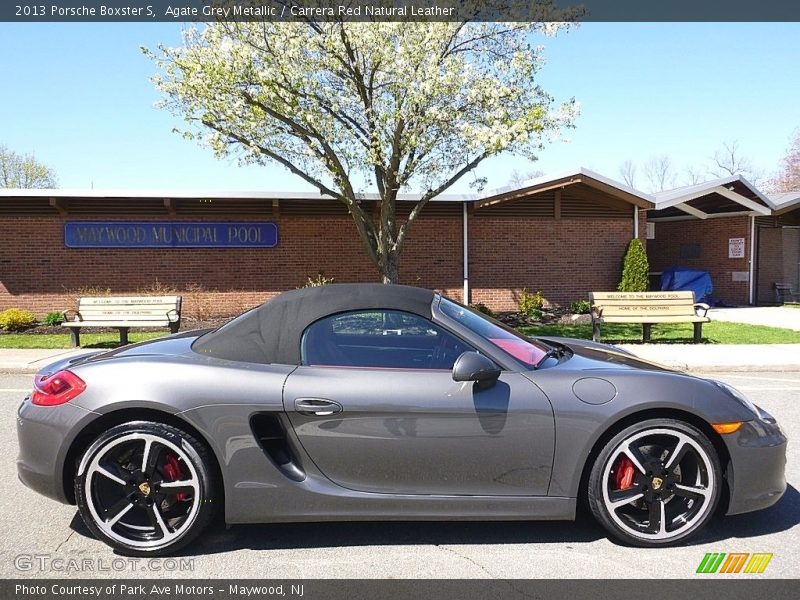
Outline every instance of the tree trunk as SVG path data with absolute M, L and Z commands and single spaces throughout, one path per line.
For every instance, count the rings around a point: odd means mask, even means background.
M 379 267 L 382 283 L 387 284 L 395 284 L 399 283 L 399 255 L 395 250 L 390 250 L 387 254 L 383 255 L 380 262 Z

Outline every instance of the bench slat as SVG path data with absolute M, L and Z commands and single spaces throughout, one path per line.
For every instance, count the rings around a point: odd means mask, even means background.
M 662 305 L 644 306 L 606 306 L 599 306 L 601 317 L 616 316 L 693 316 L 696 314 L 692 306 L 666 306 Z
M 71 322 L 94 323 L 100 321 L 124 321 L 133 323 L 144 322 L 171 322 L 169 318 L 165 315 L 144 315 L 140 316 L 116 315 L 111 314 L 109 315 L 98 315 L 92 318 L 86 318 L 69 321 Z
M 710 318 L 697 316 L 623 316 L 601 317 L 597 320 L 604 323 L 677 323 L 700 322 L 710 322 Z
M 109 320 L 107 321 L 82 321 L 78 322 L 72 321 L 62 323 L 62 326 L 73 328 L 96 327 L 167 327 L 173 323 L 166 320 L 158 321 L 141 321 L 135 322 L 128 320 L 123 321 L 115 320 Z
M 79 310 L 88 312 L 92 311 L 113 309 L 118 310 L 156 310 L 161 309 L 166 310 L 179 308 L 173 303 L 152 303 L 150 304 L 140 304 L 134 305 L 116 304 L 94 305 L 79 305 Z
M 115 307 L 99 308 L 94 307 L 88 310 L 78 311 L 82 314 L 92 315 L 91 314 L 142 314 L 157 314 L 164 315 L 165 313 L 177 310 L 173 308 L 171 309 L 160 308 L 156 309 L 152 309 L 148 307 L 137 307 L 119 308 Z
M 694 298 L 693 292 L 689 291 L 658 291 L 656 292 L 594 292 L 590 293 L 590 297 L 595 300 L 626 300 L 630 301 L 641 300 L 649 301 L 656 300 L 676 299 L 693 300 Z
M 693 306 L 694 302 L 690 299 L 662 299 L 640 300 L 628 300 L 614 299 L 612 300 L 601 300 L 592 302 L 595 304 L 605 306 L 645 306 L 653 304 L 664 305 L 689 306 Z
M 127 297 L 109 296 L 107 297 L 79 298 L 78 305 L 93 306 L 111 305 L 113 304 L 129 306 L 138 305 L 169 304 L 176 305 L 180 303 L 180 296 L 163 296 L 141 297 Z

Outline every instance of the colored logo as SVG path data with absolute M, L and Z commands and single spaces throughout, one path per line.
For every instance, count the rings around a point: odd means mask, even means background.
M 701 561 L 696 571 L 698 573 L 710 574 L 717 573 L 748 573 L 752 574 L 763 573 L 773 557 L 773 553 L 706 553 L 704 557 Z

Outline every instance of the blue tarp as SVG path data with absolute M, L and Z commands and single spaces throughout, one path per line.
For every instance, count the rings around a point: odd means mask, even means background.
M 687 291 L 689 290 L 694 291 L 695 302 L 703 302 L 711 304 L 713 288 L 710 274 L 706 271 L 681 267 L 671 267 L 663 272 L 661 276 L 661 290 L 668 290 L 672 291 L 679 290 Z

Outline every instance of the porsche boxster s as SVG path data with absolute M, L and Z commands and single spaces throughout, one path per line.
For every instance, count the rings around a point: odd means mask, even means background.
M 681 373 L 645 361 L 612 346 L 575 339 L 527 337 L 482 314 L 428 290 L 395 285 L 339 284 L 289 291 L 213 330 L 181 333 L 153 341 L 64 360 L 41 370 L 18 412 L 19 478 L 29 487 L 60 502 L 75 503 L 92 534 L 125 554 L 149 556 L 173 553 L 196 538 L 218 514 L 229 524 L 287 521 L 361 520 L 572 519 L 584 504 L 614 539 L 637 546 L 661 546 L 685 541 L 707 524 L 718 508 L 729 515 L 773 506 L 785 491 L 785 438 L 775 419 L 726 384 Z

